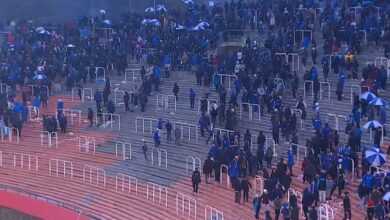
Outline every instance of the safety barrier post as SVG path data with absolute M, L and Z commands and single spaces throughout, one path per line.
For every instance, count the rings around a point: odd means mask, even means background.
M 53 141 L 54 139 L 54 144 L 57 149 L 58 147 L 58 137 L 57 132 L 51 132 L 49 138 L 50 139 L 49 143 L 50 143 L 49 147 L 51 148 L 53 145 Z
M 191 141 L 191 134 L 192 132 L 190 131 L 194 130 L 195 134 L 195 139 L 197 143 L 198 141 L 198 126 L 194 124 L 191 124 L 177 121 L 177 122 L 174 123 L 174 128 L 176 129 L 177 126 L 180 126 L 181 136 L 182 139 L 184 137 L 184 133 L 183 131 L 185 126 L 187 127 L 188 125 L 188 140 Z
M 223 169 L 227 170 L 226 171 L 227 186 L 230 186 L 230 181 L 229 177 L 228 172 L 229 169 L 227 165 L 221 165 L 220 169 L 221 181 L 222 184 L 223 180 Z
M 177 109 L 177 101 L 175 96 L 173 95 L 165 95 L 165 109 L 168 110 L 169 110 L 169 100 L 173 100 L 174 108 L 175 113 Z
M 78 123 L 80 127 L 81 125 L 81 120 L 82 112 L 81 110 L 67 109 L 63 109 L 63 114 L 67 116 L 70 116 L 71 125 L 75 124 L 74 123 L 74 117 L 77 117 L 78 119 Z
M 304 126 L 304 122 L 302 118 L 302 110 L 298 109 L 291 109 L 294 111 L 300 114 L 300 118 L 299 116 L 300 120 L 300 127 L 303 128 Z
M 165 205 L 167 208 L 168 204 L 168 192 L 167 187 L 150 182 L 147 182 L 147 201 L 149 201 L 149 197 L 151 197 L 152 203 L 155 204 L 156 191 L 158 191 L 158 204 L 161 205 L 161 203 L 165 201 Z
M 127 159 L 131 160 L 132 154 L 132 146 L 131 144 L 126 142 L 116 141 L 116 158 L 118 158 L 118 156 L 121 156 L 120 153 L 121 151 L 122 153 L 122 155 L 123 160 L 127 160 Z M 129 149 L 129 156 L 127 157 L 126 149 Z
M 101 81 L 105 81 L 106 79 L 106 72 L 105 68 L 101 67 L 95 67 L 95 80 L 96 82 Z
M 335 120 L 335 126 L 334 128 L 337 132 L 339 129 L 339 121 L 337 115 L 328 113 L 326 115 L 326 123 L 328 123 L 328 119 L 329 117 L 333 117 Z
M 50 159 L 49 162 L 49 172 L 50 176 L 52 173 L 52 164 L 55 163 L 55 168 L 56 174 L 58 177 L 59 173 L 60 175 L 59 168 L 61 164 L 63 167 L 63 175 L 64 179 L 66 177 L 66 173 L 67 167 L 69 168 L 70 172 L 71 179 L 73 179 L 73 163 L 69 161 L 57 159 Z
M 190 155 L 186 156 L 186 173 L 187 171 L 187 174 L 190 169 L 190 161 L 192 165 L 192 171 L 196 171 L 195 170 L 197 167 L 200 172 L 202 166 L 201 161 L 201 159 L 197 157 L 194 157 Z
M 118 122 L 118 130 L 122 129 L 121 128 L 121 116 L 119 114 L 105 113 L 100 113 L 102 114 L 103 122 L 103 126 L 104 128 L 108 126 L 109 123 L 110 125 L 110 129 L 113 130 L 113 122 L 115 122 L 115 118 Z M 96 114 L 96 124 L 98 124 L 98 118 Z M 110 120 L 109 119 L 106 123 L 106 117 L 108 116 Z
M 124 91 L 120 90 L 118 89 L 120 88 L 115 88 L 114 91 L 114 102 L 115 106 L 124 105 L 124 102 L 118 102 L 118 93 L 122 95 L 122 97 L 125 93 Z
M 152 157 L 151 162 L 153 166 L 154 164 L 154 152 L 157 152 L 157 156 L 158 166 L 161 166 L 162 164 L 163 157 L 165 160 L 164 159 L 165 164 L 165 167 L 167 167 L 167 151 L 163 149 L 155 148 L 153 148 L 151 152 L 151 159 Z
M 8 84 L 4 83 L 0 83 L 0 93 L 3 93 L 8 94 L 10 86 Z
M 29 118 L 30 121 L 40 120 L 40 111 L 38 107 L 30 106 L 28 106 Z M 33 115 L 34 113 L 34 117 Z
M 9 141 L 11 144 L 13 140 L 13 136 L 14 134 L 12 133 L 16 133 L 16 140 L 18 144 L 20 141 L 20 133 L 19 129 L 15 128 L 16 127 L 12 127 L 10 128 L 9 129 L 9 133 L 8 135 Z
M 72 99 L 73 102 L 74 100 L 75 94 L 78 94 L 78 90 L 81 89 L 82 91 L 82 88 L 74 87 L 73 87 L 71 91 Z
M 325 86 L 327 87 L 328 95 L 328 99 L 330 102 L 330 92 L 331 94 L 330 87 L 330 83 L 328 82 L 320 82 L 320 100 L 322 100 L 323 96 L 323 92 L 325 91 L 323 87 Z
M 196 219 L 197 215 L 197 200 L 189 196 L 187 196 L 181 193 L 177 193 L 176 196 L 176 213 L 181 215 L 182 216 L 188 218 L 186 219 L 191 219 L 193 216 L 193 219 Z M 187 211 L 186 209 L 187 207 Z
M 85 98 L 88 98 L 89 97 L 89 99 L 92 103 L 93 101 L 93 90 L 90 88 L 83 88 L 82 91 L 82 102 L 85 102 Z M 88 97 L 87 95 L 88 93 L 89 95 Z
M 223 212 L 211 206 L 207 205 L 205 205 L 205 220 L 224 220 L 224 217 Z
M 166 106 L 164 106 L 165 104 L 165 100 L 164 102 L 165 97 L 164 94 L 157 94 L 156 101 L 156 108 L 157 110 L 161 110 Z
M 287 56 L 289 59 L 291 56 L 291 64 L 292 62 L 291 70 L 294 71 L 298 71 L 300 68 L 300 58 L 298 53 L 288 53 Z
M 287 64 L 289 63 L 288 59 L 288 55 L 285 53 L 275 53 L 275 55 L 280 56 L 284 56 L 285 60 Z
M 92 185 L 93 176 L 96 172 L 96 185 L 99 186 L 99 182 L 103 181 L 103 185 L 105 188 L 106 184 L 106 173 L 104 169 L 103 168 L 99 168 L 94 166 L 84 165 L 83 170 L 83 180 L 85 183 L 87 177 Z M 88 174 L 89 172 L 89 176 Z M 103 180 L 100 180 L 101 179 Z
M 310 84 L 309 86 L 311 87 L 311 91 L 312 99 L 314 99 L 314 87 L 313 89 L 314 82 L 310 80 L 305 80 L 304 83 L 304 91 L 303 89 L 304 93 L 304 98 L 306 98 L 306 85 L 309 84 Z
M 24 168 L 25 160 L 25 158 L 28 158 L 28 171 L 31 171 L 31 167 L 33 163 L 35 166 L 35 172 L 38 172 L 38 157 L 35 155 L 20 153 L 16 153 L 14 154 L 13 155 L 13 167 L 16 168 L 17 166 L 17 161 L 19 157 L 20 159 L 20 167 L 23 171 Z M 1 156 L 2 158 L 2 155 Z M 1 163 L 2 165 L 2 162 Z
M 127 185 L 128 187 L 128 193 L 130 194 L 134 191 L 136 196 L 138 193 L 138 179 L 135 177 L 131 176 L 121 173 L 116 173 L 116 190 L 117 192 L 119 187 L 123 193 L 126 187 L 124 186 Z M 131 187 L 134 186 L 136 186 L 135 187 Z M 134 188 L 136 189 L 134 190 L 133 188 Z

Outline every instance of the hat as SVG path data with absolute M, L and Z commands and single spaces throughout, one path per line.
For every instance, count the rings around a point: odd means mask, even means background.
M 265 193 L 269 192 L 265 189 L 262 191 Z

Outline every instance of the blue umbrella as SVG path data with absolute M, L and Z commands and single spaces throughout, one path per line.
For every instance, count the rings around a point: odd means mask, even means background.
M 43 80 L 47 78 L 47 76 L 42 74 L 38 74 L 34 76 L 33 79 L 36 80 Z
M 151 19 L 144 19 L 141 23 L 142 25 L 146 25 L 150 23 Z
M 201 26 L 197 26 L 199 25 L 195 26 L 192 30 L 197 31 L 204 30 L 205 28 Z
M 388 105 L 388 102 L 385 100 L 381 98 L 377 98 L 373 100 L 368 104 L 372 105 L 377 106 L 384 106 Z
M 386 162 L 386 157 L 384 153 L 379 148 L 373 147 L 369 147 L 365 152 L 365 158 L 368 163 L 372 166 L 376 166 L 375 167 L 382 165 Z
M 155 26 L 161 26 L 161 22 L 160 21 L 156 19 L 152 19 L 151 21 L 150 19 L 150 24 L 154 25 Z
M 176 28 L 176 30 L 185 30 L 185 27 L 182 25 L 178 25 Z
M 201 22 L 196 26 L 204 27 L 202 28 L 208 28 L 210 26 L 209 23 L 203 21 Z
M 145 9 L 145 13 L 154 13 L 155 11 L 153 7 L 149 7 Z
M 382 127 L 382 124 L 379 122 L 375 120 L 371 121 L 370 121 L 366 123 L 363 127 L 366 129 L 372 129 L 380 127 Z
M 112 23 L 110 20 L 106 19 L 107 20 L 103 20 L 102 23 L 107 25 L 111 25 Z
M 377 98 L 377 96 L 373 93 L 369 92 L 365 92 L 361 94 L 360 97 L 362 99 L 369 101 L 371 101 Z

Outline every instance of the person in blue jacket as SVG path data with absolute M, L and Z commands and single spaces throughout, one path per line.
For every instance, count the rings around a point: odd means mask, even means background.
M 372 174 L 369 171 L 363 176 L 362 181 L 364 186 L 368 194 L 369 193 L 373 190 L 373 178 Z
M 291 149 L 289 149 L 288 152 L 287 159 L 287 163 L 289 171 L 290 176 L 293 176 L 293 170 L 292 168 L 294 164 L 294 156 Z
M 239 157 L 237 156 L 235 156 L 233 160 L 229 163 L 228 170 L 228 174 L 230 178 L 230 182 L 233 183 L 235 182 L 240 175 L 239 162 Z
M 193 109 L 195 104 L 195 99 L 196 95 L 195 91 L 191 88 L 189 94 L 190 104 L 190 108 Z
M 159 129 L 157 128 L 155 132 L 154 131 L 154 135 L 153 138 L 155 143 L 155 147 L 159 147 L 161 143 L 161 135 Z
M 61 116 L 63 113 L 64 108 L 64 104 L 61 99 L 59 99 L 57 105 L 57 116 Z

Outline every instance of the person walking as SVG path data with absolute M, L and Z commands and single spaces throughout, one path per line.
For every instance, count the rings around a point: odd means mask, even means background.
M 344 194 L 343 202 L 344 214 L 344 220 L 348 220 L 351 219 L 352 215 L 351 214 L 351 205 L 349 195 L 348 196 L 349 192 L 347 191 L 345 191 Z
M 243 201 L 244 203 L 249 201 L 249 191 L 251 187 L 252 189 L 252 186 L 248 179 L 245 176 L 241 181 L 241 188 L 243 192 Z
M 87 116 L 90 123 L 90 127 L 94 126 L 93 125 L 93 118 L 94 114 L 92 109 L 90 108 L 88 108 L 88 116 Z
M 180 90 L 178 85 L 175 81 L 174 85 L 173 90 L 174 95 L 176 99 L 177 102 L 178 100 L 178 95 Z
M 172 131 L 173 127 L 169 120 L 167 120 L 165 127 L 166 127 L 167 133 L 167 142 L 172 141 Z
M 178 146 L 180 146 L 181 142 L 181 131 L 179 127 L 176 127 L 174 131 L 175 139 L 175 144 Z
M 192 175 L 192 179 L 193 193 L 198 193 L 199 184 L 201 183 L 201 176 L 199 171 L 198 168 L 195 168 L 195 170 Z
M 126 91 L 124 97 L 123 96 L 125 107 L 125 111 L 130 111 L 129 105 L 130 97 L 129 93 Z
M 277 196 L 274 200 L 273 203 L 274 201 L 274 206 L 275 220 L 278 220 L 279 218 L 279 217 L 281 210 L 282 206 L 281 208 L 281 196 Z M 288 207 L 288 202 L 287 205 Z
M 191 87 L 189 95 L 190 103 L 190 108 L 193 109 L 195 104 L 195 100 L 196 94 L 195 92 Z
M 258 194 L 256 194 L 256 195 L 252 202 L 253 206 L 254 213 L 255 215 L 255 219 L 259 219 L 259 215 L 261 207 L 261 200 Z
M 142 150 L 145 160 L 148 160 L 147 155 L 147 151 L 148 147 L 147 147 L 145 139 L 142 139 Z

